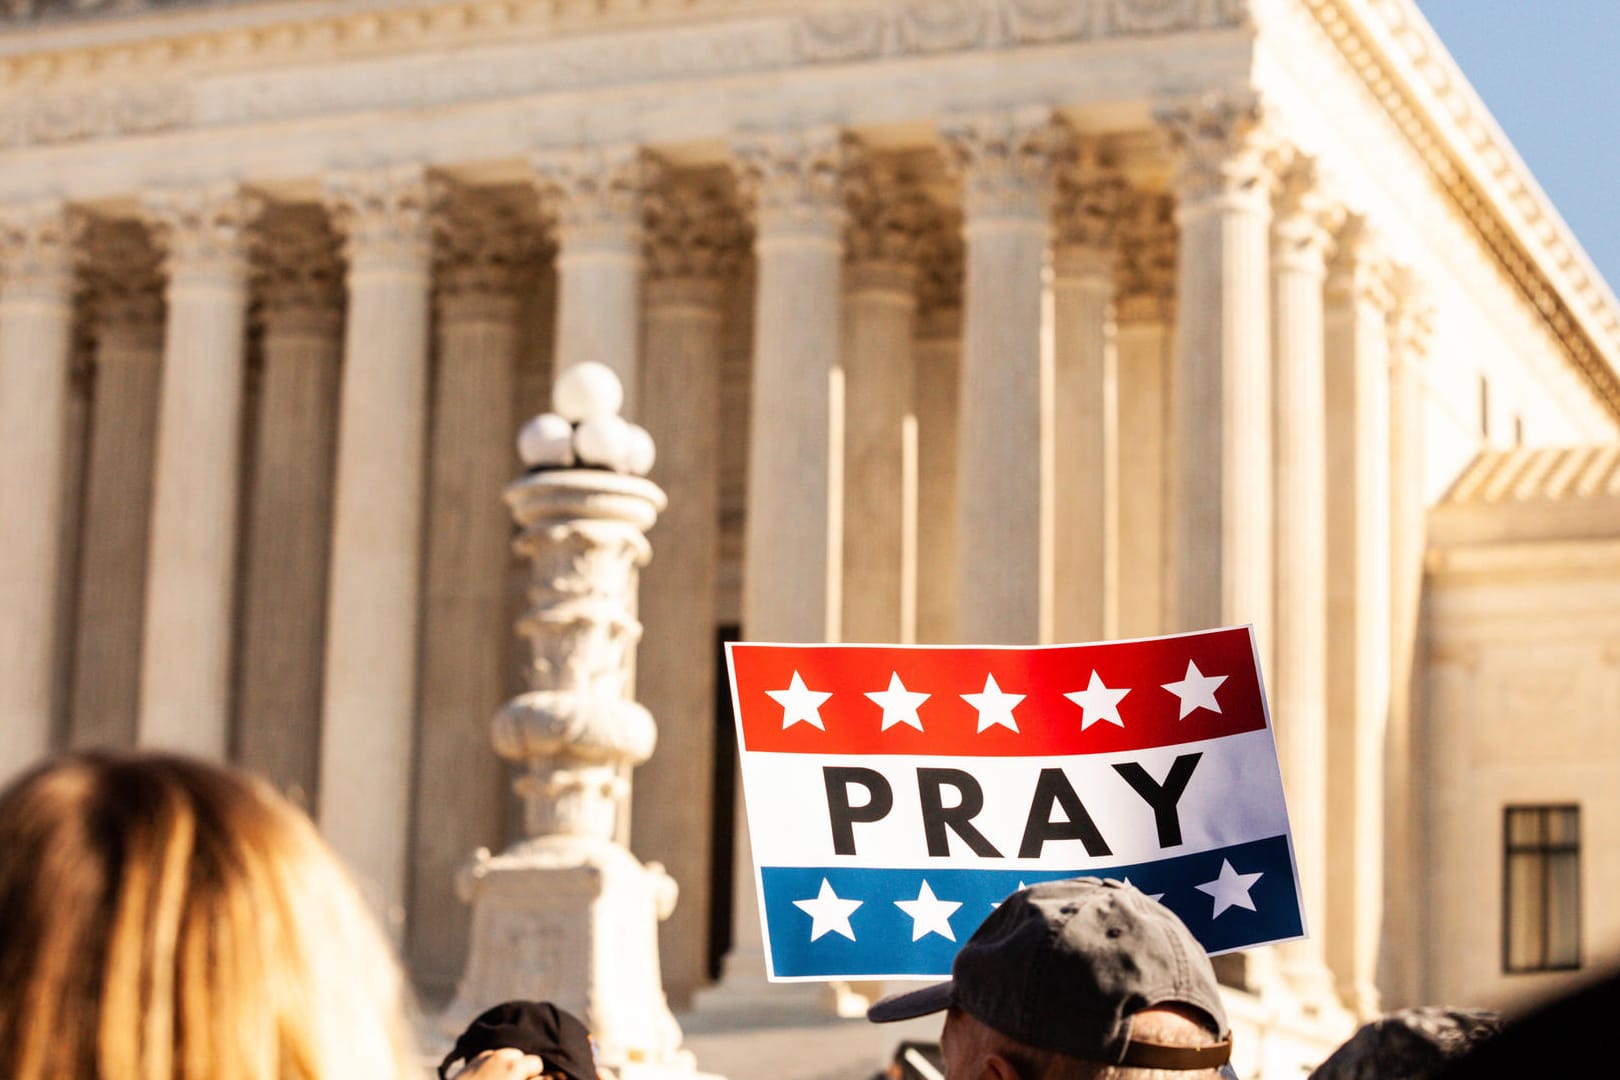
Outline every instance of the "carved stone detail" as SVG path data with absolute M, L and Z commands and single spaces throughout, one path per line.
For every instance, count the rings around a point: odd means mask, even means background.
M 338 239 L 321 207 L 310 205 L 282 205 L 266 211 L 253 248 L 253 264 L 261 319 L 320 333 L 331 332 L 342 319 L 342 269 Z
M 142 208 L 156 243 L 163 255 L 170 286 L 194 283 L 235 282 L 244 280 L 248 270 L 249 246 L 248 230 L 263 208 L 263 200 L 233 183 L 149 191 L 143 197 Z
M 900 16 L 900 39 L 909 50 L 921 53 L 940 52 L 967 48 L 985 42 L 993 25 L 996 12 L 993 8 L 988 9 L 978 0 L 913 0 Z
M 1398 266 L 1392 269 L 1389 278 L 1391 305 L 1389 312 L 1390 353 L 1392 365 L 1419 363 L 1427 356 L 1434 332 L 1435 313 L 1433 303 L 1415 272 L 1408 267 Z
M 1264 123 L 1264 115 L 1257 98 L 1214 95 L 1189 103 L 1157 109 L 1154 117 L 1167 131 L 1178 159 L 1177 188 L 1183 207 L 1231 199 L 1244 199 L 1261 206 L 1269 197 L 1267 150 L 1270 141 Z
M 917 286 L 919 324 L 931 324 L 947 321 L 959 315 L 962 303 L 965 262 L 965 244 L 963 240 L 961 214 L 955 211 L 941 211 L 929 227 L 918 239 L 916 263 L 918 271 Z
M 81 258 L 92 335 L 121 334 L 145 340 L 155 347 L 162 339 L 164 310 L 161 256 L 140 223 L 127 220 L 93 219 L 86 223 Z
M 1014 39 L 1023 42 L 1038 43 L 1082 37 L 1092 32 L 1098 21 L 1097 4 L 1076 3 L 1071 0 L 1009 0 L 1005 8 L 1008 31 Z
M 800 55 L 807 60 L 829 62 L 846 61 L 877 56 L 883 51 L 886 34 L 886 22 L 882 13 L 872 11 L 843 10 L 810 12 L 801 17 L 795 27 L 795 39 Z
M 1054 214 L 1055 244 L 1059 247 L 1083 248 L 1106 251 L 1115 248 L 1129 188 L 1124 178 L 1103 159 L 1096 141 L 1088 139 L 1076 143 L 1072 151 L 1064 155 L 1057 170 Z
M 560 248 L 586 247 L 635 248 L 639 242 L 644 194 L 659 178 L 663 166 L 651 155 L 631 143 L 537 152 L 532 158 L 542 215 L 555 224 Z
M 1188 28 L 1199 24 L 1200 0 L 1109 0 L 1110 24 L 1118 34 L 1135 34 L 1164 32 Z
M 610 843 L 615 836 L 626 768 L 646 760 L 654 746 L 656 728 L 650 714 L 628 696 L 631 661 L 642 630 L 633 608 L 640 570 L 652 553 L 644 534 L 664 505 L 663 492 L 646 480 L 591 469 L 532 473 L 509 487 L 506 497 L 521 530 L 515 549 L 532 564 L 527 608 L 516 629 L 530 643 L 529 691 L 510 701 L 495 720 L 494 737 L 496 752 L 530 770 L 517 789 L 526 802 L 526 835 L 581 837 Z
M 916 261 L 921 237 L 933 227 L 940 213 L 908 169 L 892 158 L 865 155 L 850 172 L 846 192 L 849 215 L 846 233 L 846 260 L 852 265 L 883 263 L 908 268 Z
M 1054 162 L 1068 142 L 1068 130 L 1056 121 L 1049 109 L 1037 108 L 957 117 L 940 124 L 951 168 L 963 181 L 963 206 L 969 226 L 978 218 L 1025 218 L 1045 220 L 1051 200 Z
M 407 164 L 330 174 L 324 178 L 325 196 L 352 274 L 370 269 L 394 268 L 413 271 L 426 268 L 431 246 L 428 178 L 421 165 Z
M 646 200 L 645 233 L 646 268 L 651 284 L 689 280 L 713 282 L 734 278 L 746 253 L 748 230 L 732 186 L 713 176 L 684 176 L 671 180 L 650 194 Z
M 853 141 L 835 127 L 824 126 L 805 129 L 756 133 L 737 140 L 733 162 L 742 201 L 751 211 L 759 234 L 805 233 L 838 235 L 845 221 L 845 181 L 853 150 Z
M 77 220 L 58 200 L 0 207 L 0 284 L 8 296 L 33 296 L 48 299 L 63 300 L 71 294 L 74 276 L 73 252 L 78 231 Z
M 1273 251 L 1274 267 L 1295 267 L 1320 272 L 1342 213 L 1327 197 L 1316 159 L 1295 154 L 1279 171 L 1273 217 Z
M 1366 301 L 1387 312 L 1394 301 L 1390 291 L 1390 266 L 1379 239 L 1366 218 L 1358 214 L 1347 214 L 1340 223 L 1333 239 L 1333 256 L 1328 265 L 1326 292 L 1329 302 L 1340 303 Z
M 1130 192 L 1125 200 L 1118 237 L 1119 258 L 1116 274 L 1117 298 L 1117 317 L 1121 322 L 1154 321 L 1168 318 L 1174 306 L 1179 239 L 1179 231 L 1175 221 L 1173 199 L 1161 193 Z
M 430 184 L 430 221 L 435 240 L 435 282 L 441 310 L 447 305 L 462 315 L 509 316 L 519 269 L 540 256 L 543 244 L 535 222 L 514 199 L 502 197 L 505 192 L 479 191 L 444 182 Z

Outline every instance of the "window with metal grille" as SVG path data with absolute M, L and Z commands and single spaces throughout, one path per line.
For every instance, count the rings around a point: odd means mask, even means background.
M 1579 806 L 1506 806 L 1504 817 L 1504 846 L 1503 971 L 1513 973 L 1577 969 L 1580 965 L 1580 855 Z

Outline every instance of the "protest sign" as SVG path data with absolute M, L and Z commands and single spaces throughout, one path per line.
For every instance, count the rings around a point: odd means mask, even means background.
M 733 643 L 726 647 L 769 976 L 775 981 L 946 976 L 957 948 L 1004 897 L 1026 883 L 1082 875 L 1126 879 L 1177 912 L 1212 954 L 1302 937 L 1305 930 L 1279 769 L 1251 629 L 1240 627 L 1132 641 L 1040 647 L 954 647 Z

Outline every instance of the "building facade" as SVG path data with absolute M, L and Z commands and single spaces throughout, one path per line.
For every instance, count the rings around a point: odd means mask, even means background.
M 12 448 L 0 498 L 0 773 L 68 744 L 168 746 L 251 766 L 303 801 L 388 914 L 429 1001 L 446 995 L 463 964 L 467 926 L 453 880 L 472 850 L 501 843 L 510 811 L 487 720 L 521 680 L 512 622 L 522 591 L 499 493 L 517 469 L 510 440 L 561 366 L 593 358 L 614 366 L 660 451 L 653 475 L 671 497 L 642 586 L 638 695 L 661 721 L 661 749 L 635 776 L 632 846 L 669 867 L 683 893 L 663 940 L 665 980 L 678 1004 L 711 981 L 720 951 L 731 983 L 760 970 L 750 881 L 716 695 L 714 643 L 727 632 L 759 640 L 1038 642 L 1093 639 L 1254 622 L 1268 674 L 1312 938 L 1226 969 L 1249 1025 L 1340 1030 L 1343 1018 L 1442 996 L 1513 1005 L 1550 984 L 1497 971 L 1487 988 L 1458 956 L 1499 943 L 1434 932 L 1435 906 L 1512 861 L 1449 858 L 1429 740 L 1440 722 L 1423 608 L 1427 513 L 1483 447 L 1614 442 L 1620 410 L 1620 307 L 1409 0 L 384 0 L 194 4 L 15 1 L 0 22 L 0 423 Z

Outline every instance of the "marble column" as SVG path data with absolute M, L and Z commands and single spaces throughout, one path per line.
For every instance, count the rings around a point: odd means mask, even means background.
M 263 367 L 244 554 L 241 653 L 238 694 L 237 761 L 264 776 L 311 812 L 317 788 L 324 625 L 343 317 L 338 243 L 319 207 L 279 207 L 267 215 L 258 266 Z
M 849 146 L 833 127 L 760 134 L 738 144 L 734 161 L 741 193 L 755 224 L 756 281 L 752 392 L 743 564 L 742 633 L 750 640 L 790 642 L 837 641 L 841 627 L 844 472 L 844 374 L 838 358 L 842 339 L 841 292 L 843 233 L 846 221 L 844 175 Z M 738 799 L 733 906 L 733 947 L 726 960 L 726 982 L 746 986 L 764 976 L 764 961 L 746 818 Z
M 1324 961 L 1324 902 L 1327 878 L 1326 778 L 1326 681 L 1328 616 L 1326 598 L 1326 470 L 1323 293 L 1330 221 L 1313 160 L 1298 156 L 1282 175 L 1275 207 L 1272 238 L 1274 439 L 1275 663 L 1270 675 L 1274 725 L 1296 851 L 1305 920 L 1311 935 L 1282 949 L 1283 970 L 1302 997 L 1319 1005 L 1332 1001 L 1332 990 Z
M 956 642 L 958 541 L 957 477 L 964 249 L 958 215 L 946 215 L 924 235 L 919 260 L 917 338 L 914 344 L 914 410 L 917 418 L 919 535 L 918 540 L 917 640 L 926 643 Z
M 532 158 L 543 215 L 554 222 L 556 241 L 557 302 L 553 378 L 575 363 L 596 360 L 618 373 L 625 392 L 624 415 L 633 420 L 639 418 L 642 245 L 642 204 L 644 192 L 657 175 L 657 164 L 639 147 L 625 144 L 538 152 Z
M 1424 929 L 1417 909 L 1423 882 L 1424 854 L 1417 831 L 1401 825 L 1414 820 L 1417 812 L 1418 736 L 1414 729 L 1418 712 L 1421 591 L 1423 582 L 1428 500 L 1424 486 L 1426 386 L 1423 372 L 1433 328 L 1432 304 L 1415 273 L 1399 267 L 1391 278 L 1391 308 L 1388 321 L 1390 360 L 1390 461 L 1401 465 L 1391 474 L 1391 692 L 1386 734 L 1382 932 L 1384 941 L 1418 942 Z M 1390 1001 L 1418 1001 L 1423 990 L 1420 951 L 1415 948 L 1385 955 L 1376 974 Z
M 1338 235 L 1338 251 L 1329 276 L 1326 318 L 1327 590 L 1327 755 L 1334 764 L 1326 779 L 1329 863 L 1325 918 L 1328 961 L 1342 1001 L 1360 1016 L 1378 1012 L 1376 973 L 1382 903 L 1384 742 L 1390 698 L 1391 623 L 1390 532 L 1391 478 L 1387 275 L 1381 269 L 1364 221 L 1353 217 Z
M 850 221 L 846 239 L 842 353 L 846 405 L 842 639 L 854 642 L 908 642 L 916 640 L 917 552 L 919 527 L 917 421 L 914 409 L 914 338 L 917 308 L 917 243 L 933 210 L 913 178 L 894 162 L 871 155 L 862 160 L 850 196 Z
M 979 115 L 951 120 L 942 129 L 955 167 L 962 177 L 966 255 L 958 458 L 958 638 L 969 643 L 1030 644 L 1053 639 L 1054 475 L 1053 355 L 1043 331 L 1048 299 L 1045 288 L 1054 147 L 1060 132 L 1046 109 L 1023 112 Z
M 142 228 L 133 222 L 101 223 L 91 231 L 88 258 L 90 292 L 89 303 L 94 377 L 84 495 L 69 711 L 69 742 L 74 746 L 132 746 L 136 740 L 138 692 L 150 513 L 163 343 L 164 309 L 159 259 Z
M 74 272 L 67 210 L 58 202 L 0 208 L 0 431 L 6 432 L 7 464 L 0 491 L 0 611 L 0 727 L 7 735 L 0 745 L 0 785 L 46 753 L 51 747 L 58 579 L 62 537 L 64 457 L 72 344 Z
M 223 760 L 229 748 L 231 671 L 248 283 L 247 225 L 258 207 L 233 184 L 153 192 L 145 207 L 165 256 L 167 311 L 154 468 L 139 695 L 138 739 L 141 743 Z
M 455 893 L 455 878 L 473 850 L 502 846 L 505 768 L 487 747 L 488 722 L 509 694 L 506 610 L 513 564 L 510 520 L 502 496 L 513 468 L 511 435 L 521 421 L 514 408 L 519 267 L 538 251 L 537 231 L 497 198 L 445 187 L 438 197 L 437 342 L 429 463 L 418 745 L 415 760 L 416 823 L 413 835 L 408 951 L 412 973 L 428 993 L 451 991 L 467 952 L 470 910 Z
M 1175 436 L 1177 440 L 1175 523 L 1177 631 L 1244 623 L 1255 623 L 1263 668 L 1270 671 L 1267 652 L 1271 614 L 1272 482 L 1269 235 L 1270 191 L 1261 145 L 1258 108 L 1250 103 L 1217 99 L 1159 112 L 1176 151 L 1176 220 L 1182 237 L 1177 285 Z
M 1122 215 L 1116 310 L 1117 390 L 1120 440 L 1118 454 L 1119 637 L 1131 638 L 1162 633 L 1175 622 L 1170 611 L 1171 463 L 1175 460 L 1171 416 L 1175 282 L 1178 241 L 1171 200 L 1157 193 L 1134 195 Z
M 1116 636 L 1119 617 L 1119 453 L 1118 378 L 1114 305 L 1117 232 L 1125 196 L 1125 181 L 1099 161 L 1096 143 L 1088 140 L 1064 156 L 1058 175 L 1053 263 L 1054 405 L 1054 500 L 1053 637 L 1060 641 L 1094 641 Z
M 411 768 L 415 722 L 426 419 L 430 259 L 425 180 L 420 167 L 404 166 L 327 177 L 327 193 L 347 259 L 348 307 L 344 343 L 325 644 L 318 821 L 328 841 L 349 865 L 397 939 L 406 891 Z
M 1187 106 L 1160 110 L 1156 115 L 1170 136 L 1176 163 L 1174 192 L 1181 247 L 1177 276 L 1173 419 L 1176 458 L 1173 464 L 1175 588 L 1173 630 L 1194 630 L 1223 625 L 1254 624 L 1262 670 L 1269 671 L 1272 609 L 1272 408 L 1270 318 L 1270 182 L 1264 157 L 1259 108 L 1253 101 L 1209 98 Z M 1215 969 L 1223 982 L 1260 993 L 1277 988 L 1275 956 L 1264 950 L 1219 957 Z
M 731 185 L 718 176 L 686 176 L 666 184 L 649 206 L 647 218 L 643 421 L 659 451 L 650 476 L 669 496 L 669 507 L 648 535 L 657 555 L 640 576 L 640 614 L 644 629 L 638 657 L 638 695 L 659 723 L 659 749 L 636 772 L 631 835 L 636 856 L 661 863 L 680 886 L 680 902 L 659 930 L 665 992 L 676 1010 L 689 1007 L 697 990 L 707 982 L 713 815 L 716 693 L 714 652 L 720 548 L 720 463 L 722 304 L 724 288 L 735 280 L 747 238 Z

